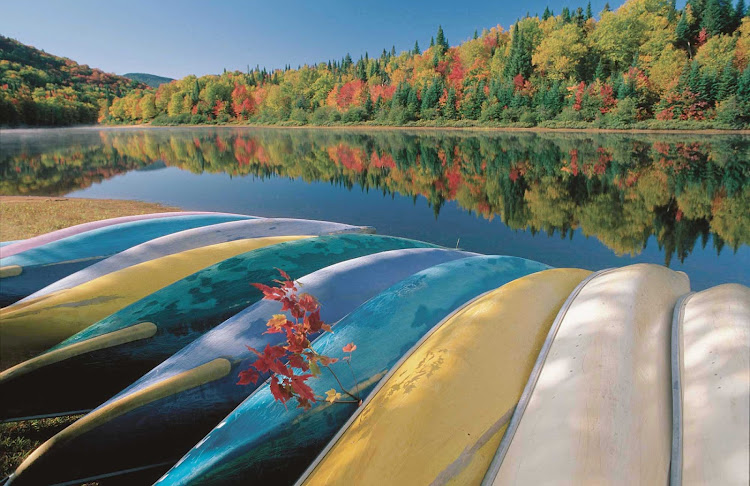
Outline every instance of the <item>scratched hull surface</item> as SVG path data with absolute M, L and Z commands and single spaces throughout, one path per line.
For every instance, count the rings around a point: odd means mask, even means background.
M 541 484 L 553 481 L 563 484 L 667 484 L 670 464 L 671 412 L 670 330 L 674 306 L 679 296 L 689 292 L 688 276 L 656 265 L 638 264 L 599 273 L 582 287 L 563 316 L 536 380 L 526 402 L 521 401 L 485 479 L 486 484 Z
M 211 214 L 169 217 L 144 220 L 109 226 L 75 235 L 34 248 L 15 255 L 0 259 L 0 267 L 7 269 L 18 269 L 15 275 L 2 278 L 2 289 L 0 293 L 0 300 L 5 305 L 15 302 L 52 283 L 121 251 L 149 240 L 169 234 L 197 227 L 236 220 L 251 219 L 246 216 L 215 213 Z
M 51 284 L 20 301 L 22 302 L 60 290 L 71 288 L 110 273 L 157 258 L 205 246 L 250 238 L 297 235 L 318 235 L 338 233 L 364 232 L 367 228 L 331 222 L 280 218 L 258 218 L 217 224 L 186 230 L 154 239 L 125 250 Z
M 673 352 L 679 351 L 673 364 L 673 375 L 679 375 L 679 385 L 672 399 L 680 405 L 674 416 L 671 482 L 672 486 L 705 484 L 746 485 L 750 483 L 749 461 L 750 457 L 750 288 L 736 284 L 725 284 L 688 296 L 675 311 L 677 331 Z
M 570 293 L 591 272 L 575 269 L 554 269 L 523 277 L 485 295 L 465 307 L 445 321 L 394 369 L 342 430 L 330 449 L 303 483 L 308 485 L 359 484 L 479 484 L 491 461 L 556 315 Z
M 370 300 L 338 323 L 333 334 L 325 334 L 313 343 L 314 350 L 325 355 L 341 357 L 343 346 L 350 342 L 358 344 L 351 363 L 356 384 L 343 361 L 332 365 L 346 389 L 359 390 L 363 399 L 396 362 L 427 332 L 453 311 L 477 296 L 523 276 L 548 269 L 547 265 L 513 257 L 479 256 L 442 264 L 425 270 L 399 283 Z M 251 481 L 258 484 L 282 484 L 294 482 L 356 409 L 354 404 L 332 404 L 317 402 L 307 413 L 291 402 L 287 409 L 274 401 L 268 386 L 264 385 L 239 406 L 162 478 L 159 485 L 196 484 L 236 484 Z M 309 382 L 317 396 L 324 396 L 327 390 L 338 387 L 334 378 L 326 373 Z
M 65 442 L 61 447 L 48 450 L 45 454 L 47 463 L 56 455 L 67 470 L 74 469 L 70 477 L 90 477 L 103 472 L 127 469 L 170 460 L 174 463 L 257 387 L 237 386 L 238 372 L 255 359 L 246 346 L 262 349 L 267 344 L 278 344 L 282 337 L 278 334 L 265 334 L 267 319 L 281 312 L 280 302 L 260 301 L 202 336 L 78 422 L 75 428 L 82 429 L 89 422 L 96 422 L 98 426 Z M 321 317 L 325 322 L 334 323 L 374 295 L 402 279 L 431 266 L 476 255 L 466 252 L 433 248 L 417 248 L 382 252 L 342 262 L 317 271 L 299 279 L 301 291 L 314 294 L 321 304 Z M 184 386 L 200 369 L 222 360 L 229 364 L 221 376 L 189 388 Z M 49 466 L 56 472 L 62 468 Z M 117 435 L 118 441 L 110 440 Z
M 266 246 L 304 237 L 304 236 L 253 238 L 199 248 L 145 262 L 101 277 L 74 287 L 20 303 L 0 310 L 0 369 L 4 369 L 45 351 L 87 327 L 152 293 L 200 270 L 232 257 Z M 0 372 L 1 383 L 6 372 Z
M 11 416 L 14 409 L 26 410 L 28 415 L 92 408 L 104 401 L 207 331 L 260 299 L 262 295 L 250 282 L 269 284 L 278 277 L 277 267 L 286 270 L 294 279 L 338 262 L 383 251 L 405 248 L 435 247 L 418 241 L 382 236 L 352 234 L 318 237 L 262 248 L 221 262 L 168 286 L 100 321 L 49 350 L 60 350 L 70 346 L 148 323 L 155 325 L 155 332 L 152 336 L 80 354 L 30 372 L 8 383 L 3 395 L 17 398 L 4 404 Z M 51 394 L 50 387 L 60 392 Z
M 90 231 L 108 226 L 137 221 L 150 219 L 165 218 L 177 216 L 212 214 L 207 212 L 165 212 L 163 213 L 154 213 L 120 217 L 90 222 L 77 225 L 65 228 L 34 237 L 23 240 L 10 242 L 7 246 L 2 244 L 3 249 L 0 253 L 0 258 L 8 257 L 42 245 L 85 232 Z

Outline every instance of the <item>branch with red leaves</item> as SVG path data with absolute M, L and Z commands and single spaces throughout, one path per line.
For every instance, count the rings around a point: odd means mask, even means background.
M 270 390 L 275 400 L 285 405 L 290 399 L 295 398 L 301 408 L 309 409 L 314 402 L 323 397 L 316 397 L 306 380 L 321 375 L 321 366 L 329 371 L 339 385 L 340 391 L 332 389 L 327 392 L 325 399 L 332 403 L 362 403 L 358 388 L 355 394 L 344 387 L 330 366 L 339 359 L 318 354 L 311 346 L 310 336 L 319 332 L 332 332 L 332 328 L 320 319 L 320 304 L 314 297 L 306 293 L 298 294 L 298 286 L 285 271 L 278 269 L 283 279 L 274 281 L 278 286 L 269 286 L 258 283 L 251 284 L 262 292 L 265 300 L 281 301 L 283 311 L 289 311 L 292 319 L 283 314 L 275 314 L 267 323 L 266 333 L 284 333 L 287 341 L 275 346 L 267 345 L 262 352 L 248 346 L 249 350 L 258 357 L 248 368 L 240 372 L 238 385 L 245 385 L 257 383 L 262 374 L 270 373 Z M 353 342 L 341 348 L 347 354 L 343 359 L 349 366 L 351 372 L 351 358 L 356 346 Z M 351 399 L 341 399 L 345 395 Z

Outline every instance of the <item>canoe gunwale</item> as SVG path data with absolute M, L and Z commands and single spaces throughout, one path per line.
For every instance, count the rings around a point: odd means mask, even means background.
M 594 272 L 581 281 L 571 293 L 561 307 L 552 324 L 519 400 L 498 448 L 480 486 L 492 486 L 511 444 L 513 438 L 519 426 L 534 390 L 561 324 L 571 306 L 577 297 L 587 284 L 598 277 L 616 270 L 618 268 L 608 268 Z
M 682 378 L 683 346 L 682 334 L 685 310 L 690 299 L 696 292 L 690 292 L 680 297 L 675 305 L 671 330 L 671 343 L 670 347 L 672 383 L 672 442 L 669 482 L 670 486 L 678 486 L 682 484 L 682 443 L 683 437 L 682 418 L 683 412 L 682 401 L 683 397 Z
M 388 371 L 380 380 L 350 418 L 343 425 L 311 464 L 302 474 L 294 484 L 294 486 L 301 486 L 304 482 L 314 471 L 338 441 L 367 406 L 406 360 L 422 346 L 427 339 L 440 329 L 444 324 L 457 314 L 477 301 L 498 289 L 491 289 L 476 296 L 463 304 L 447 315 L 422 336 Z

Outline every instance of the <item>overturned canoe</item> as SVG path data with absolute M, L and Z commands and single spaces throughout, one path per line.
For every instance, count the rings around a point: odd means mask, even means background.
M 125 223 L 150 219 L 165 218 L 179 216 L 198 215 L 213 214 L 209 212 L 187 212 L 177 211 L 173 212 L 153 213 L 120 217 L 107 219 L 85 223 L 61 229 L 23 240 L 8 242 L 13 244 L 4 245 L 0 257 L 4 258 L 65 238 L 85 232 L 109 226 Z
M 536 273 L 511 282 L 474 300 L 437 326 L 386 377 L 298 482 L 311 485 L 448 484 L 478 484 L 482 479 L 498 446 L 555 317 L 570 293 L 591 272 L 574 269 L 556 269 Z
M 20 362 L 34 357 L 100 320 L 161 289 L 200 270 L 232 257 L 266 246 L 302 238 L 306 236 L 289 236 L 287 237 L 253 238 L 199 248 L 145 262 L 101 277 L 69 289 L 60 291 L 0 309 L 0 368 L 5 369 Z M 0 372 L 0 382 L 13 370 Z
M 684 297 L 675 309 L 672 338 L 673 392 L 673 432 L 671 486 L 708 484 L 739 485 L 750 485 L 750 336 L 750 288 L 737 284 L 726 284 Z
M 57 291 L 74 287 L 102 276 L 134 265 L 165 256 L 201 247 L 243 239 L 265 237 L 299 235 L 318 235 L 342 233 L 372 232 L 371 228 L 324 221 L 278 218 L 259 218 L 254 219 L 226 222 L 182 231 L 151 240 L 123 251 L 53 283 L 20 301 L 24 302 Z
M 326 333 L 313 343 L 313 349 L 325 355 L 341 358 L 343 346 L 350 342 L 356 343 L 357 349 L 351 362 L 351 372 L 343 361 L 332 365 L 344 387 L 358 392 L 363 400 L 387 372 L 421 337 L 449 314 L 479 295 L 528 274 L 548 269 L 546 265 L 514 257 L 479 256 L 442 264 L 423 271 L 392 287 L 364 304 L 336 325 L 332 334 Z M 251 482 L 261 484 L 283 484 L 292 482 L 298 477 L 357 408 L 356 404 L 318 401 L 307 412 L 291 403 L 287 407 L 275 402 L 268 385 L 264 384 L 240 405 L 159 481 L 159 485 L 240 484 Z M 337 380 L 327 372 L 308 382 L 317 396 L 324 396 L 327 390 L 338 387 Z
M 4 398 L 0 408 L 0 417 L 31 416 L 94 408 L 204 333 L 260 299 L 262 295 L 250 282 L 269 284 L 278 277 L 277 267 L 287 271 L 294 279 L 338 262 L 383 251 L 405 248 L 435 247 L 429 244 L 406 239 L 373 235 L 347 234 L 332 236 L 324 236 L 283 243 L 259 249 L 231 258 L 195 273 L 140 300 L 78 333 L 40 356 L 20 364 L 0 376 L 0 393 Z
M 99 474 L 139 467 L 171 460 L 172 464 L 255 389 L 257 385 L 237 386 L 238 373 L 254 359 L 247 345 L 262 349 L 267 344 L 275 345 L 281 341 L 281 335 L 265 333 L 267 320 L 282 311 L 280 302 L 263 300 L 257 303 L 207 333 L 164 362 L 128 388 L 89 414 L 65 432 L 67 440 L 48 448 L 40 461 L 48 463 L 56 460 L 65 467 L 54 467 L 58 474 L 64 470 L 66 477 L 94 477 Z M 314 294 L 321 304 L 321 317 L 325 322 L 334 323 L 381 290 L 414 273 L 436 264 L 472 256 L 466 252 L 433 248 L 418 248 L 382 252 L 349 260 L 324 268 L 299 279 L 300 291 Z M 221 363 L 227 364 L 219 373 L 206 376 L 207 369 L 221 368 Z M 202 383 L 196 382 L 196 375 L 203 375 Z M 120 438 L 116 441 L 110 440 L 114 432 Z
M 158 237 L 192 228 L 236 220 L 251 219 L 247 216 L 216 213 L 151 219 L 113 225 L 85 232 L 30 249 L 12 256 L 0 258 L 0 304 L 8 305 L 25 297 L 56 281 L 130 247 Z
M 687 276 L 657 265 L 639 264 L 598 273 L 580 288 L 556 321 L 545 346 L 484 480 L 484 484 L 543 484 L 551 482 L 566 484 L 665 484 L 668 480 L 670 458 L 671 412 L 669 352 L 671 316 L 677 298 L 690 290 Z

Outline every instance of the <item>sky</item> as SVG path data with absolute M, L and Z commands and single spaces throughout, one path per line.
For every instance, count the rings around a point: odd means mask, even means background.
M 506 28 L 520 17 L 542 13 L 547 5 L 558 15 L 565 5 L 573 11 L 579 6 L 585 8 L 586 1 L 535 0 L 517 1 L 479 1 L 433 0 L 427 1 L 383 0 L 376 2 L 352 0 L 279 0 L 275 1 L 209 0 L 96 0 L 17 0 L 4 2 L 0 19 L 0 34 L 77 62 L 118 74 L 142 72 L 176 78 L 192 74 L 200 75 L 220 73 L 224 70 L 241 70 L 258 65 L 271 69 L 342 58 L 348 51 L 355 60 L 366 52 L 375 56 L 394 45 L 398 52 L 413 48 L 416 39 L 424 49 L 441 24 L 451 46 L 472 37 L 474 31 L 500 24 Z M 607 0 L 591 0 L 592 10 L 597 17 Z M 622 0 L 609 1 L 614 10 Z

